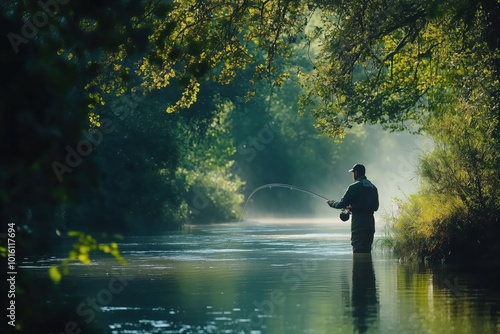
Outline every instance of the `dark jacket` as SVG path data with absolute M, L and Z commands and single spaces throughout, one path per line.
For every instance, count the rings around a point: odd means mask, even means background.
M 378 189 L 364 176 L 361 176 L 353 183 L 348 187 L 344 195 L 340 201 L 335 201 L 330 206 L 334 208 L 341 209 L 351 206 L 352 218 L 351 230 L 356 230 L 362 228 L 367 228 L 374 231 L 374 224 L 373 213 L 379 209 Z

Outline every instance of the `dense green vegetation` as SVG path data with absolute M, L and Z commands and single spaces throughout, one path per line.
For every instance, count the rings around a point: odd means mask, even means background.
M 486 2 L 427 2 L 420 4 L 412 4 L 398 22 L 388 21 L 382 24 L 380 31 L 372 31 L 364 42 L 356 42 L 359 48 L 349 54 L 356 57 L 359 67 L 363 67 L 363 74 L 356 72 L 356 66 L 352 67 L 353 81 L 346 86 L 338 83 L 329 86 L 338 89 L 333 94 L 350 97 L 333 109 L 339 114 L 351 113 L 356 121 L 380 121 L 390 127 L 420 131 L 433 139 L 435 146 L 434 151 L 422 155 L 418 171 L 422 183 L 420 191 L 401 202 L 399 212 L 392 218 L 391 245 L 400 256 L 437 260 L 465 261 L 469 259 L 498 259 L 499 250 L 494 239 L 499 230 L 499 147 L 498 143 L 499 127 L 499 85 L 498 40 L 491 35 L 497 27 L 499 5 Z M 329 110 L 320 108 L 316 110 L 320 121 Z M 329 128 L 335 134 L 337 129 Z
M 421 191 L 400 202 L 400 212 L 393 218 L 392 245 L 398 254 L 441 260 L 500 256 L 494 237 L 498 234 L 499 190 L 499 79 L 500 73 L 499 36 L 500 5 L 493 1 L 214 1 L 88 1 L 84 3 L 54 0 L 45 2 L 13 1 L 2 4 L 2 74 L 0 137 L 2 152 L 0 199 L 2 225 L 16 223 L 19 258 L 56 250 L 60 237 L 74 229 L 94 236 L 83 240 L 69 258 L 87 262 L 90 250 L 110 250 L 116 234 L 150 234 L 178 228 L 185 222 L 237 221 L 245 196 L 262 183 L 279 182 L 320 187 L 326 175 L 337 172 L 336 161 L 370 143 L 347 130 L 356 124 L 382 124 L 386 129 L 419 132 L 432 137 L 437 148 L 422 157 L 420 165 Z M 308 212 L 309 202 L 269 193 L 262 198 L 262 210 L 269 212 L 281 208 L 292 214 Z M 52 321 L 41 313 L 36 321 L 20 324 L 17 330 L 29 332 L 41 322 Z M 28 280 L 19 283 L 20 301 L 31 293 Z M 320 132 L 344 143 L 335 147 L 310 126 L 313 121 Z M 271 196 L 276 206 L 265 206 Z M 305 148 L 315 144 L 316 152 Z
M 390 219 L 393 227 L 391 245 L 400 256 L 411 258 L 413 257 L 429 259 L 434 261 L 449 260 L 457 262 L 482 259 L 496 260 L 499 252 L 496 240 L 499 230 L 499 181 L 497 168 L 498 164 L 497 141 L 494 132 L 498 121 L 482 106 L 475 107 L 463 101 L 456 110 L 439 117 L 427 129 L 434 139 L 435 146 L 434 150 L 422 156 L 418 172 L 422 180 L 422 185 L 419 192 L 400 202 L 398 215 Z

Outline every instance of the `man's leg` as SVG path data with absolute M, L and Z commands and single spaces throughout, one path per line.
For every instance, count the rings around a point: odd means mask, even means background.
M 374 237 L 374 231 L 370 229 L 357 229 L 359 230 L 352 231 L 351 242 L 353 249 L 353 253 L 370 253 Z

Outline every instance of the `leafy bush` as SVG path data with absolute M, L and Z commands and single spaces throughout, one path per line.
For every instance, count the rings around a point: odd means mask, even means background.
M 428 125 L 428 132 L 434 137 L 435 145 L 434 151 L 424 154 L 421 158 L 419 172 L 422 182 L 421 191 L 415 195 L 409 196 L 405 202 L 399 202 L 399 210 L 397 215 L 391 218 L 390 243 L 396 253 L 403 257 L 414 257 L 432 260 L 459 260 L 495 257 L 499 255 L 497 242 L 493 236 L 498 235 L 498 214 L 500 210 L 500 181 L 497 174 L 500 164 L 496 134 L 497 120 L 492 118 L 484 107 L 473 107 L 471 103 L 462 100 L 453 110 L 449 109 Z
M 228 221 L 235 220 L 239 215 L 244 198 L 240 191 L 244 183 L 239 177 L 233 174 L 231 170 L 233 163 L 229 158 L 234 154 L 235 150 L 232 137 L 229 129 L 231 125 L 228 119 L 229 114 L 233 109 L 233 104 L 227 101 L 219 103 L 216 114 L 206 133 L 205 139 L 193 143 L 191 149 L 185 156 L 184 160 L 176 172 L 176 178 L 184 184 L 184 201 L 180 209 L 185 220 L 194 223 L 204 223 Z

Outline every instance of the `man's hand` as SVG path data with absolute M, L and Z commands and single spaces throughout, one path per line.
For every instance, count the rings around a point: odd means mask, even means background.
M 335 201 L 333 200 L 328 200 L 327 203 L 329 206 L 333 208 L 335 203 Z

